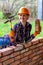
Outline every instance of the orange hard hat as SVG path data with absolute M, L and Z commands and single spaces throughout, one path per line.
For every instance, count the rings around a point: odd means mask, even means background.
M 30 15 L 30 14 L 29 10 L 25 7 L 21 7 L 18 12 L 18 15 L 22 14 L 26 14 Z

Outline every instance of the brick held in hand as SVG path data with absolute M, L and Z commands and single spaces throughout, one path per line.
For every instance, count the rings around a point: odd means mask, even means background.
M 36 34 L 40 34 L 41 30 L 40 21 L 39 19 L 36 19 L 35 24 L 35 31 L 38 33 Z
M 36 26 L 35 30 L 39 35 L 41 31 L 41 27 L 40 26 Z
M 36 25 L 40 26 L 40 20 L 38 19 L 36 19 L 35 24 Z

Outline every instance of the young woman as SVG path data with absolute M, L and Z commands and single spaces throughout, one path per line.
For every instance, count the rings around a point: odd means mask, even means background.
M 30 14 L 29 10 L 25 7 L 21 7 L 18 12 L 19 22 L 20 23 L 15 24 L 13 29 L 14 33 L 14 42 L 19 43 L 29 42 L 30 41 L 34 38 L 35 38 L 36 35 L 40 33 L 37 33 L 41 31 L 39 29 L 36 33 L 36 30 L 31 36 L 30 32 L 31 33 L 32 26 L 28 21 L 27 23 L 28 18 L 29 20 Z M 9 35 L 10 37 L 10 34 Z
M 29 20 L 30 14 L 29 10 L 25 7 L 21 7 L 18 12 L 19 22 L 20 23 L 15 24 L 13 28 L 10 32 L 10 33 L 4 36 L 5 37 L 0 37 L 0 44 L 2 45 L 6 45 L 4 46 L 11 44 L 11 45 L 14 44 L 15 45 L 21 43 L 28 42 L 35 38 L 36 35 L 40 33 L 40 30 L 36 31 L 31 35 L 30 33 L 31 33 L 32 26 L 28 21 L 27 23 L 28 18 Z

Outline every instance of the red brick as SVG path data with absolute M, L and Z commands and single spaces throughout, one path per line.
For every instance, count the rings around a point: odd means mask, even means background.
M 25 48 L 28 48 L 33 44 L 29 42 L 30 43 L 27 43 L 23 44 Z
M 13 53 L 14 57 L 20 55 L 20 54 L 19 50 L 18 52 L 15 52 Z
M 26 50 L 26 49 L 24 49 L 19 52 L 22 54 L 27 51 Z
M 43 45 L 43 43 L 39 43 L 38 45 L 37 43 L 37 47 L 39 47 Z
M 37 45 L 34 45 L 30 47 L 30 50 L 33 50 L 37 48 Z
M 19 64 L 20 65 L 20 60 L 16 61 L 10 64 L 11 65 L 18 65 Z
M 35 65 L 39 65 L 39 63 L 37 62 L 35 63 L 33 64 Z
M 38 59 L 35 60 L 36 61 L 36 63 L 39 63 L 42 59 L 40 56 Z M 34 61 L 34 60 L 33 61 Z
M 10 54 L 10 55 L 2 57 L 1 59 L 0 57 L 0 62 L 2 62 L 10 58 L 14 57 L 13 54 Z
M 24 53 L 24 56 L 28 56 L 32 54 L 32 53 L 31 49 L 30 51 Z
M 34 57 L 33 56 L 32 60 L 36 60 L 39 59 L 40 56 L 38 55 Z
M 41 43 L 43 43 L 43 38 L 40 38 L 39 41 Z
M 15 51 L 21 51 L 23 49 L 23 45 L 17 45 L 14 50 Z
M 38 63 L 42 64 L 43 62 L 43 60 L 42 60 Z
M 27 65 L 31 62 L 31 59 L 29 59 L 25 61 L 24 64 Z
M 15 46 L 14 48 L 10 47 L 6 48 L 5 48 L 1 50 L 1 53 L 4 55 L 2 56 L 10 54 L 14 51 Z
M 35 65 L 36 61 L 37 60 L 33 61 L 27 64 L 30 65 Z
M 43 50 L 43 45 L 38 48 L 41 50 Z
M 37 55 L 36 54 L 36 53 L 33 53 L 27 57 L 32 58 Z
M 35 45 L 39 43 L 39 40 L 36 40 L 32 41 L 32 44 Z
M 39 54 L 37 55 L 42 54 L 43 50 L 39 50 L 39 52 L 38 50 L 36 54 Z
M 2 65 L 2 63 L 0 63 L 0 65 Z
M 9 56 L 9 58 L 10 58 L 14 57 L 13 53 L 7 56 Z
M 23 63 L 19 64 L 22 65 L 26 65 Z
M 43 65 L 43 63 L 42 63 L 38 65 Z
M 28 55 L 27 57 L 25 57 L 19 60 L 22 62 L 26 61 L 28 59 Z
M 6 56 L 1 58 L 0 57 L 0 62 L 2 62 L 8 59 L 9 57 L 10 56 Z
M 26 52 L 30 50 L 29 48 L 26 48 L 25 51 Z
M 42 51 L 41 56 L 43 59 L 43 53 Z
M 23 58 L 25 56 L 24 53 L 20 55 L 20 58 Z
M 33 49 L 33 53 L 36 53 L 41 50 L 37 47 L 38 48 Z
M 1 51 L 0 53 L 0 57 L 4 56 L 3 55 Z
M 17 57 L 16 55 L 15 60 L 19 60 L 20 59 L 20 55 L 18 56 Z
M 4 62 L 3 61 L 3 65 L 7 64 L 5 65 L 7 65 L 13 62 L 14 62 L 14 58 L 10 58 L 12 59 L 9 59 Z

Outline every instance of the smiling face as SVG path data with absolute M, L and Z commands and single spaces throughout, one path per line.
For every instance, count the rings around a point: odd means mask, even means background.
M 26 23 L 29 18 L 29 15 L 25 14 L 20 14 L 19 16 L 18 14 L 20 22 L 22 23 Z

